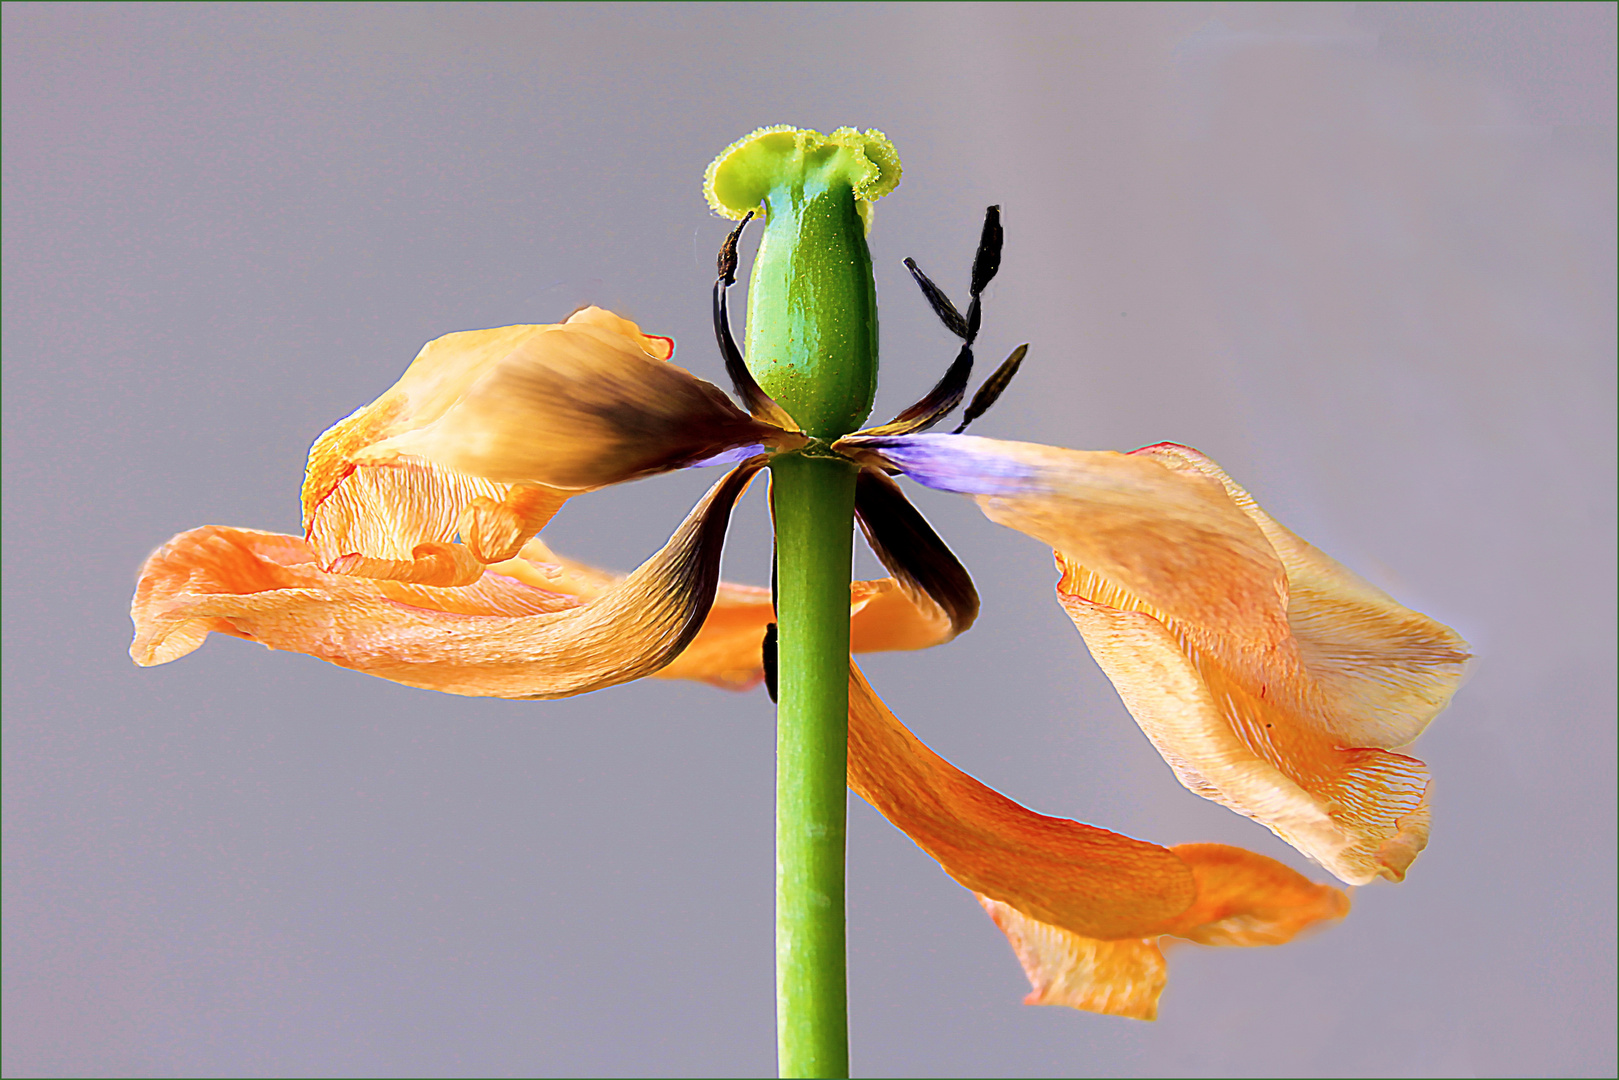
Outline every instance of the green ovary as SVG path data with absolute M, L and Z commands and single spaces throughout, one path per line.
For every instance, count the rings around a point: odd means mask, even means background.
M 876 296 L 866 235 L 872 201 L 891 190 L 899 181 L 900 164 L 890 142 L 878 132 L 840 129 L 828 137 L 812 131 L 763 128 L 724 151 L 710 167 L 704 191 L 716 212 L 735 218 L 763 210 L 766 231 L 755 260 L 749 293 L 746 350 L 748 367 L 763 388 L 811 435 L 830 440 L 857 429 L 869 415 L 876 389 L 878 349 Z

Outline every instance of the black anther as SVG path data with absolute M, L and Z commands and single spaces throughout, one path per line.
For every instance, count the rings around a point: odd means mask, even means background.
M 737 244 L 744 229 L 754 215 L 754 211 L 749 211 L 733 230 L 729 234 L 723 243 L 717 258 L 717 274 L 724 286 L 728 287 L 735 283 L 735 271 L 738 263 Z
M 762 663 L 767 693 L 773 703 L 778 701 L 778 658 L 777 654 L 778 636 L 778 628 L 776 622 L 770 622 L 766 627 L 762 645 Z
M 972 422 L 989 409 L 999 398 L 1017 372 L 1030 346 L 1026 343 L 1016 348 L 978 389 L 965 412 L 963 420 L 952 434 L 959 434 Z
M 948 296 L 919 268 L 914 259 L 906 257 L 904 264 L 910 272 L 937 316 L 950 332 L 963 339 L 970 342 L 968 324 Z
M 980 240 L 972 268 L 970 292 L 974 298 L 980 295 L 997 273 L 1000 265 L 1004 236 L 1000 218 L 1000 207 L 995 205 L 987 208 Z

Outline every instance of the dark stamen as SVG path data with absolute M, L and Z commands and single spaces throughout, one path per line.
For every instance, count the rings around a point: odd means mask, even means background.
M 946 294 L 919 268 L 914 259 L 906 257 L 904 264 L 910 272 L 937 316 L 950 332 L 961 338 L 970 342 L 967 322 Z
M 867 434 L 908 434 L 930 429 L 961 404 L 964 398 L 974 359 L 971 345 L 963 345 L 954 361 L 940 380 L 923 398 L 903 411 L 887 424 L 867 430 Z
M 962 421 L 952 434 L 960 434 L 972 422 L 993 406 L 1015 375 L 1030 346 L 1026 343 L 1016 348 L 988 379 L 979 387 L 965 413 Z
M 750 210 L 728 235 L 721 248 L 717 258 L 717 273 L 720 281 L 726 288 L 735 283 L 735 268 L 738 262 L 737 247 L 741 234 L 754 215 Z
M 998 205 L 988 207 L 972 268 L 969 307 L 965 318 L 941 289 L 909 257 L 903 261 L 939 319 L 966 343 L 946 373 L 923 398 L 880 427 L 866 429 L 864 434 L 906 434 L 930 429 L 958 406 L 964 398 L 974 359 L 971 346 L 976 340 L 981 320 L 981 293 L 997 274 L 1001 260 L 1004 237 Z M 1007 385 L 1026 351 L 1027 345 L 1018 351 L 979 389 L 957 433 L 991 406 Z
M 1000 218 L 1000 207 L 996 205 L 987 208 L 979 245 L 972 269 L 970 292 L 974 298 L 981 294 L 997 273 L 1000 265 L 1004 236 Z
M 775 703 L 778 699 L 778 670 L 777 647 L 778 628 L 775 622 L 767 624 L 762 644 L 762 662 L 766 689 L 771 701 Z
M 735 392 L 753 416 L 782 426 L 785 413 L 758 384 L 747 368 L 728 321 L 727 288 L 734 283 L 737 264 L 737 245 L 743 230 L 754 215 L 751 210 L 729 234 L 722 245 L 717 260 L 717 278 L 713 291 L 712 314 L 716 339 L 729 377 Z

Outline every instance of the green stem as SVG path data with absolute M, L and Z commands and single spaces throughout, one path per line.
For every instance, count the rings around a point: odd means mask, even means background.
M 781 1077 L 848 1077 L 844 904 L 849 627 L 849 585 L 851 576 L 855 471 L 846 461 L 793 455 L 771 464 L 778 567 L 779 687 L 777 752 L 776 907 L 778 1066 Z
M 749 283 L 746 365 L 761 387 L 816 441 L 815 448 L 777 458 L 771 465 L 777 548 L 778 695 L 777 820 L 777 1001 L 779 1072 L 782 1077 L 848 1077 L 844 903 L 850 578 L 856 469 L 846 460 L 825 456 L 825 443 L 858 428 L 870 413 L 876 384 L 878 335 L 875 287 L 866 236 L 873 202 L 899 182 L 900 160 L 882 133 L 842 128 L 827 136 L 806 129 L 763 128 L 721 152 L 705 176 L 705 195 L 716 212 L 737 219 L 766 210 L 765 229 Z

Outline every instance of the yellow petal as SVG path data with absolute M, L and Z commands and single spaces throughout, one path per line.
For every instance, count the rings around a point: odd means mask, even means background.
M 154 554 L 143 568 L 132 609 L 137 633 L 130 654 L 142 666 L 166 662 L 194 650 L 211 630 L 310 655 L 408 685 L 476 696 L 543 698 L 570 696 L 652 674 L 680 653 L 698 632 L 717 588 L 719 558 L 729 511 L 763 459 L 735 469 L 712 488 L 660 552 L 627 577 L 588 600 L 499 573 L 487 573 L 469 587 L 449 588 L 332 574 L 322 570 L 312 546 L 294 537 L 213 527 L 179 535 Z

